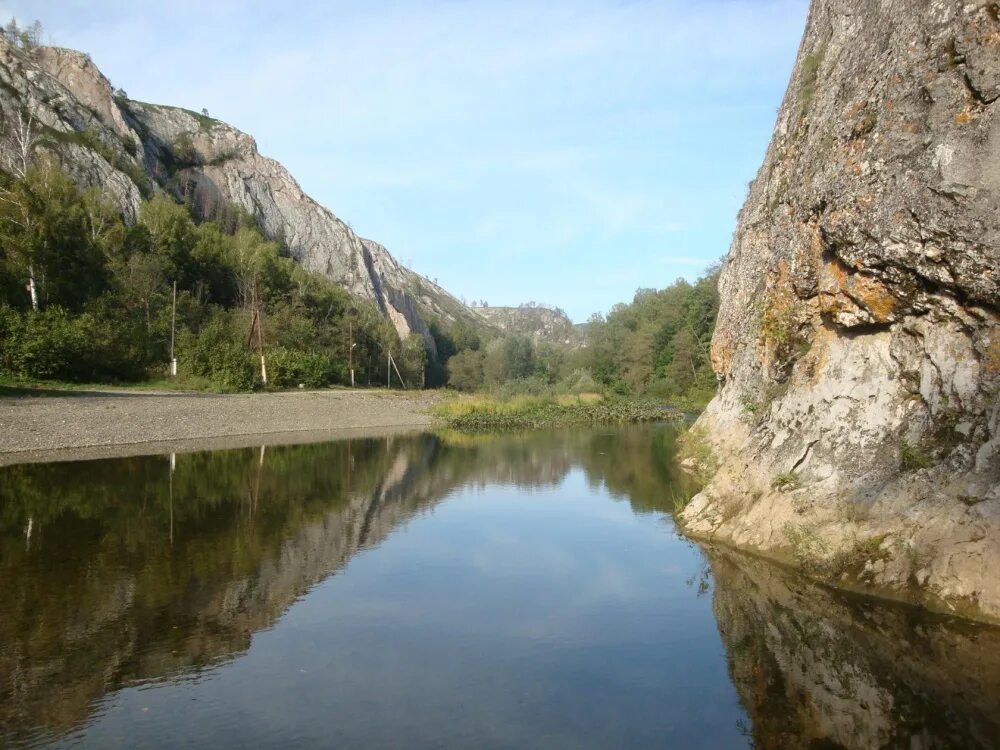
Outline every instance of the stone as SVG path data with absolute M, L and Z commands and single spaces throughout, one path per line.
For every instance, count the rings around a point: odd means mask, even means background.
M 987 619 L 1000 619 L 1000 580 L 992 573 L 1000 564 L 1000 238 L 1000 45 L 1000 20 L 995 3 L 951 0 L 813 0 L 802 44 L 767 155 L 742 209 L 720 280 L 721 306 L 711 352 L 721 389 L 697 423 L 716 454 L 719 471 L 682 514 L 689 532 L 780 559 L 812 558 L 805 567 L 826 576 L 836 555 L 880 538 L 885 562 L 877 567 L 880 588 L 933 607 Z M 808 502 L 796 510 L 772 484 L 774 476 L 793 471 Z M 749 400 L 766 405 L 750 426 L 741 405 Z M 749 486 L 770 488 L 754 503 L 739 502 Z

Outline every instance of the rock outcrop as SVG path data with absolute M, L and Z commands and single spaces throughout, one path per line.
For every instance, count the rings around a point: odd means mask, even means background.
M 722 302 L 711 354 L 722 388 L 693 430 L 703 466 L 715 476 L 683 512 L 690 533 L 797 562 L 802 568 L 840 583 L 871 587 L 933 607 L 1000 619 L 1000 467 L 1000 107 L 1000 4 L 949 0 L 813 0 L 797 61 L 765 160 L 743 208 L 720 282 Z
M 165 190 L 186 201 L 203 216 L 214 219 L 235 207 L 254 217 L 267 237 L 280 240 L 304 267 L 324 274 L 358 297 L 370 300 L 392 321 L 399 335 L 420 334 L 433 354 L 435 343 L 428 330 L 432 318 L 446 323 L 462 318 L 481 324 L 481 318 L 437 285 L 399 264 L 383 246 L 360 237 L 344 222 L 309 197 L 281 164 L 260 154 L 252 137 L 218 120 L 183 109 L 134 101 L 115 91 L 87 54 L 49 46 L 23 51 L 0 38 L 0 105 L 8 118 L 22 111 L 33 114 L 45 144 L 80 185 L 101 187 L 116 202 L 128 222 L 136 221 L 143 196 Z M 10 138 L 0 140 L 0 150 L 11 148 Z
M 523 304 L 516 307 L 488 306 L 473 308 L 484 318 L 505 333 L 530 336 L 536 341 L 543 341 L 564 345 L 574 345 L 581 339 L 580 332 L 562 309 L 533 304 Z

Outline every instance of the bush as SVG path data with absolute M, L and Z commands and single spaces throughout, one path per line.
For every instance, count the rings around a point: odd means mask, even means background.
M 317 352 L 307 352 L 281 347 L 277 347 L 266 352 L 266 360 L 269 379 L 269 384 L 278 387 L 294 387 L 300 384 L 312 388 L 321 387 L 345 379 L 343 363 L 336 363 L 328 354 Z
M 103 360 L 100 344 L 101 338 L 94 317 L 87 315 L 73 316 L 62 308 L 54 307 L 43 311 L 21 314 L 4 305 L 0 310 L 0 369 L 6 374 L 19 378 L 74 381 L 81 382 L 94 379 L 101 374 L 99 363 Z
M 483 352 L 476 350 L 466 349 L 452 356 L 447 362 L 448 379 L 449 385 L 457 389 L 470 391 L 481 387 L 484 381 L 483 370 Z
M 197 333 L 183 329 L 178 338 L 177 352 L 180 374 L 206 378 L 215 386 L 225 390 L 247 390 L 253 387 L 257 379 L 256 356 L 248 350 L 243 342 L 236 339 L 233 329 L 233 315 L 226 313 L 217 313 Z

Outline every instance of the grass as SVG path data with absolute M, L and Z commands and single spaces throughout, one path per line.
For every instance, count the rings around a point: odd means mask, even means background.
M 653 401 L 606 397 L 597 393 L 583 393 L 554 396 L 517 396 L 505 399 L 481 395 L 463 396 L 446 402 L 435 408 L 435 414 L 444 420 L 451 429 L 470 432 L 500 430 L 534 429 L 553 426 L 597 424 L 617 424 L 681 418 L 679 414 Z
M 800 482 L 798 475 L 793 472 L 782 472 L 775 476 L 771 484 L 772 488 L 780 490 L 789 489 L 793 489 L 799 486 Z
M 800 569 L 808 573 L 815 574 L 822 572 L 823 561 L 829 550 L 829 545 L 812 527 L 807 525 L 797 526 L 787 522 L 782 530 L 790 543 L 792 555 Z
M 700 487 L 704 487 L 713 478 L 719 467 L 719 462 L 704 430 L 697 427 L 693 427 L 685 432 L 678 440 L 680 458 L 693 459 L 695 465 L 695 476 Z
M 806 56 L 803 60 L 801 85 L 799 94 L 800 104 L 800 116 L 804 117 L 807 113 L 815 95 L 818 85 L 818 76 L 826 51 L 825 42 L 817 51 Z
M 867 563 L 882 559 L 888 559 L 889 555 L 887 551 L 880 549 L 887 535 L 881 534 L 865 539 L 856 539 L 854 543 L 837 552 L 826 565 L 826 573 L 832 579 L 838 579 L 848 576 L 861 577 Z
M 901 445 L 899 455 L 901 468 L 907 471 L 911 471 L 926 468 L 932 465 L 932 459 L 925 451 L 917 446 L 904 441 Z

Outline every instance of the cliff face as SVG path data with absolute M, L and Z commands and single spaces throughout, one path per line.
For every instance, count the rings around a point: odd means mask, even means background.
M 579 332 L 572 322 L 562 310 L 530 305 L 521 305 L 517 307 L 476 307 L 476 312 L 505 333 L 527 335 L 538 341 L 547 341 L 553 343 L 568 345 L 576 343 L 579 338 Z
M 992 572 L 1000 561 L 1000 105 L 1000 6 L 995 2 L 888 0 L 814 0 L 799 54 L 766 158 L 744 206 L 720 282 L 722 303 L 711 353 L 721 389 L 694 429 L 703 461 L 716 475 L 683 513 L 690 532 L 796 561 L 806 569 L 843 583 L 863 583 L 939 607 L 1000 618 L 1000 581 Z
M 432 353 L 435 346 L 428 329 L 428 320 L 436 317 L 448 322 L 462 316 L 476 321 L 479 317 L 434 283 L 400 265 L 383 246 L 357 236 L 349 226 L 304 193 L 283 165 L 258 153 L 254 138 L 220 121 L 179 108 L 142 103 L 115 94 L 110 84 L 85 53 L 45 46 L 26 53 L 0 39 L 0 103 L 5 113 L 32 112 L 48 145 L 80 185 L 102 187 L 119 206 L 128 221 L 136 221 L 142 196 L 165 190 L 191 203 L 204 217 L 215 218 L 234 205 L 256 218 L 267 237 L 283 241 L 294 257 L 308 269 L 321 272 L 357 297 L 372 300 L 404 337 L 413 331 L 423 336 Z M 0 146 L 9 150 L 8 138 Z

